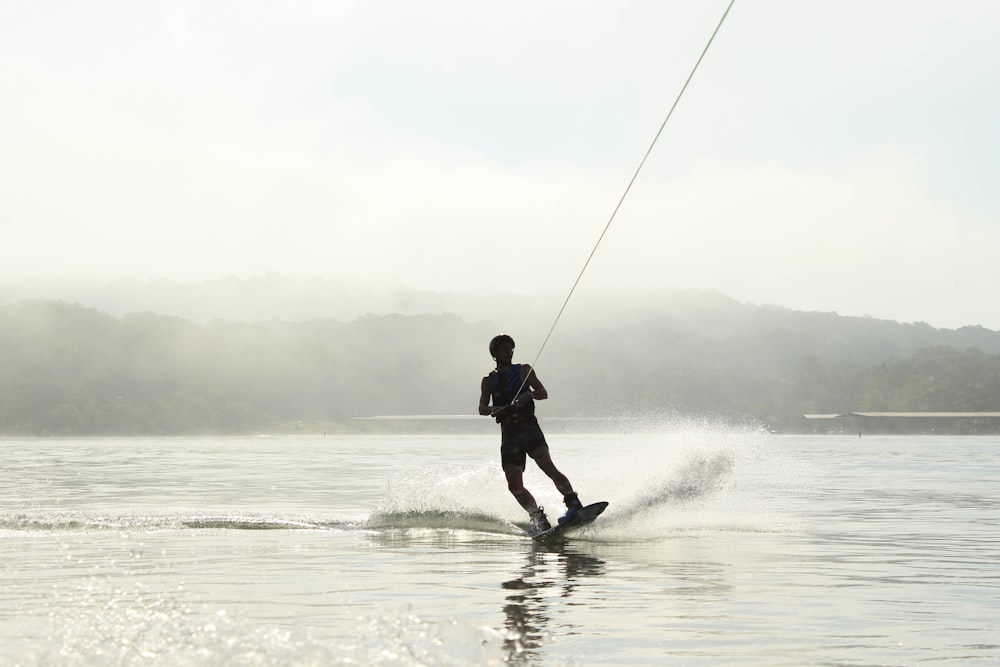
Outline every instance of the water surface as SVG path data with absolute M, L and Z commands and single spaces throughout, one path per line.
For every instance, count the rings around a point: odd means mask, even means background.
M 999 438 L 783 436 L 682 426 L 602 435 L 549 434 L 554 458 L 587 501 L 608 500 L 612 506 L 595 524 L 562 544 L 534 545 L 517 526 L 525 517 L 507 493 L 497 459 L 498 438 L 483 436 L 385 436 L 0 440 L 0 664 L 45 665 L 363 664 L 716 665 L 992 665 L 1000 663 Z M 536 469 L 528 469 L 527 485 L 557 515 L 559 495 Z

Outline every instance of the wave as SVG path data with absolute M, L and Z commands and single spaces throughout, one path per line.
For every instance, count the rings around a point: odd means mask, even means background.
M 473 531 L 486 533 L 519 534 L 523 533 L 523 526 L 489 514 L 465 510 L 450 510 L 431 509 L 425 510 L 379 512 L 372 515 L 365 523 L 365 527 L 375 530 L 412 529 L 440 529 Z
M 473 512 L 434 510 L 414 510 L 412 511 L 378 512 L 367 518 L 337 519 L 293 516 L 253 515 L 236 514 L 230 515 L 155 515 L 151 516 L 129 515 L 89 515 L 64 513 L 33 515 L 24 514 L 0 517 L 0 532 L 13 533 L 52 533 L 118 531 L 200 530 L 251 530 L 256 531 L 279 530 L 370 530 L 381 531 L 415 529 L 434 529 L 463 530 L 488 533 L 511 534 L 521 533 L 521 528 L 516 524 L 488 514 Z
M 73 532 L 182 530 L 187 529 L 260 530 L 345 530 L 357 527 L 364 520 L 315 520 L 304 517 L 289 517 L 258 515 L 158 515 L 150 516 L 128 515 L 108 516 L 58 513 L 41 515 L 17 515 L 0 517 L 0 532 L 56 533 Z
M 379 533 L 410 531 L 458 531 L 495 535 L 524 535 L 527 517 L 497 482 L 483 479 L 494 471 L 464 471 L 460 476 L 454 470 L 437 468 L 432 476 L 421 470 L 411 477 L 394 480 L 381 507 L 375 508 L 370 515 L 343 516 L 338 514 L 222 511 L 218 513 L 153 507 L 150 513 L 97 514 L 85 511 L 24 511 L 0 516 L 0 533 L 66 533 L 112 531 L 137 532 L 199 530 L 268 531 L 371 531 Z M 664 452 L 637 469 L 633 462 L 616 471 L 603 462 L 580 487 L 597 489 L 586 501 L 609 500 L 612 505 L 599 521 L 573 537 L 600 540 L 645 539 L 667 536 L 679 530 L 711 527 L 718 528 L 759 529 L 762 523 L 774 525 L 767 516 L 756 520 L 742 511 L 743 499 L 732 497 L 731 478 L 739 471 L 738 456 L 731 447 Z M 481 491 L 477 497 L 484 508 L 467 507 L 471 484 Z M 545 503 L 561 510 L 561 500 L 549 495 Z M 607 479 L 627 480 L 627 484 L 607 485 Z M 545 480 L 535 480 L 538 489 L 545 490 Z
M 701 454 L 693 457 L 681 468 L 637 491 L 638 496 L 631 500 L 624 509 L 624 514 L 633 515 L 650 511 L 670 503 L 678 503 L 707 497 L 718 491 L 724 481 L 734 469 L 734 455 L 730 452 L 717 452 L 710 454 Z

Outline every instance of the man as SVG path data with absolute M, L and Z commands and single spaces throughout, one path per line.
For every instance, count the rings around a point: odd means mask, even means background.
M 496 362 L 496 369 L 482 379 L 479 414 L 494 417 L 501 426 L 501 461 L 510 493 L 529 514 L 534 533 L 543 532 L 551 527 L 543 510 L 523 484 L 523 475 L 526 465 L 526 457 L 530 456 L 544 473 L 552 480 L 563 497 L 568 513 L 559 519 L 560 523 L 574 516 L 582 505 L 569 480 L 557 469 L 550 456 L 549 449 L 534 413 L 534 401 L 547 399 L 547 391 L 529 364 L 512 364 L 514 341 L 509 335 L 501 334 L 489 341 L 489 352 Z

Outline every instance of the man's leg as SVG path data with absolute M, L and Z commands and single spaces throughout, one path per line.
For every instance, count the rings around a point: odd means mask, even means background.
M 558 470 L 552 460 L 547 445 L 534 451 L 531 455 L 544 473 L 552 479 L 557 489 L 563 496 L 563 500 L 567 510 L 566 514 L 559 519 L 560 523 L 573 517 L 583 506 L 567 477 Z
M 540 468 L 554 483 L 557 489 L 564 497 L 574 493 L 571 483 L 566 476 L 557 469 L 551 458 L 548 447 L 543 447 L 531 453 L 532 457 Z
M 517 501 L 529 513 L 532 535 L 548 530 L 551 526 L 544 512 L 538 505 L 531 493 L 523 485 L 523 467 L 504 463 L 503 468 L 508 484 L 508 488 Z
M 509 491 L 523 508 L 529 512 L 537 509 L 537 505 L 536 501 L 532 495 L 523 485 L 523 468 L 519 466 L 504 463 L 502 467 L 506 477 Z

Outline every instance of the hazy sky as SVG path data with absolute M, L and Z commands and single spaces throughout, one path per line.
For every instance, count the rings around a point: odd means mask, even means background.
M 0 279 L 27 276 L 165 277 L 183 280 L 266 273 L 386 279 L 439 290 L 566 293 L 729 0 L 612 2 L 324 1 L 0 1 Z M 611 285 L 718 289 L 738 300 L 955 327 L 975 323 L 999 330 L 1000 228 L 1000 3 L 991 0 L 738 0 L 580 284 L 579 291 Z

